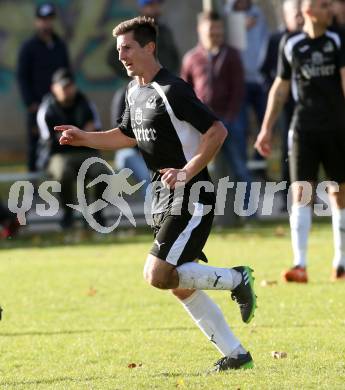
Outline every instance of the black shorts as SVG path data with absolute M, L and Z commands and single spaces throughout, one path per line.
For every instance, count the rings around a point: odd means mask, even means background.
M 291 182 L 298 181 L 317 181 L 320 164 L 322 164 L 328 180 L 334 181 L 339 184 L 345 182 L 345 127 L 343 131 L 303 132 L 291 130 L 289 132 L 289 165 Z
M 200 215 L 200 211 L 204 206 L 197 202 L 193 215 L 187 211 L 182 211 L 181 215 L 171 215 L 170 211 L 163 213 L 153 215 L 154 243 L 149 253 L 175 266 L 198 259 L 208 262 L 202 251 L 210 232 L 213 220 L 214 214 L 213 210 L 205 215 Z

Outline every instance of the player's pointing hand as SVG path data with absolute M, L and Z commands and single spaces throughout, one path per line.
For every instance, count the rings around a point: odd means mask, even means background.
M 62 125 L 58 126 L 55 126 L 53 130 L 62 132 L 61 139 L 60 137 L 59 142 L 61 145 L 82 146 L 86 146 L 86 132 L 79 129 L 78 127 L 70 125 Z

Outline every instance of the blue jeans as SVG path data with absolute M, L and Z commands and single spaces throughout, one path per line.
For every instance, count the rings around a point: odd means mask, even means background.
M 250 107 L 254 112 L 258 126 L 257 133 L 261 125 L 264 117 L 267 101 L 267 95 L 262 85 L 257 83 L 246 82 L 245 87 L 246 89 L 245 94 L 245 98 L 240 111 L 238 117 L 234 123 L 235 127 L 239 127 L 244 136 L 244 141 L 245 153 L 247 154 L 246 150 L 247 146 L 247 138 L 249 127 L 249 121 L 248 117 Z M 255 150 L 254 160 L 263 160 L 264 158 Z
M 143 158 L 140 153 L 136 148 L 124 148 L 126 149 L 121 149 L 116 152 L 115 156 L 115 160 L 114 160 L 116 168 L 120 170 L 124 168 L 128 168 L 132 170 L 134 176 L 138 183 L 145 180 L 144 185 L 140 188 L 141 194 L 145 197 L 147 188 L 151 181 L 149 172 L 147 168 Z
M 245 133 L 241 127 L 235 123 L 223 122 L 228 131 L 228 136 L 225 140 L 222 147 L 221 151 L 235 177 L 235 180 L 241 182 L 247 182 L 247 188 L 244 201 L 244 208 L 247 208 L 249 200 L 250 194 L 250 185 L 252 181 L 252 177 L 250 172 L 247 166 L 246 143 L 246 138 Z
M 231 123 L 227 122 L 223 122 L 228 131 L 228 136 L 225 140 L 222 147 L 222 152 L 227 162 L 231 168 L 235 177 L 236 181 L 251 182 L 252 180 L 251 174 L 247 166 L 246 139 L 245 133 L 241 127 L 235 122 Z

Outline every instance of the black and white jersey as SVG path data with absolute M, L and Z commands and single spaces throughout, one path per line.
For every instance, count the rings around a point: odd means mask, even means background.
M 152 174 L 152 182 L 159 182 L 161 178 L 160 169 L 167 168 L 182 169 L 194 156 L 201 142 L 201 135 L 209 129 L 217 118 L 196 96 L 190 85 L 163 68 L 157 74 L 149 85 L 140 86 L 135 79 L 128 86 L 126 96 L 126 107 L 122 121 L 119 127 L 124 134 L 135 139 L 146 163 Z M 153 201 L 153 213 L 163 212 L 172 199 L 172 192 L 161 189 L 157 189 Z M 187 184 L 186 189 L 198 181 L 210 181 L 206 167 Z M 202 192 L 200 200 L 203 196 L 207 198 L 207 194 Z
M 292 93 L 297 104 L 292 121 L 291 127 L 299 131 L 320 131 L 345 129 L 345 101 L 341 84 L 340 69 L 345 66 L 345 47 L 340 34 L 327 30 L 322 36 L 312 39 L 304 32 L 288 34 L 281 40 L 278 67 L 278 76 L 284 79 L 292 81 Z

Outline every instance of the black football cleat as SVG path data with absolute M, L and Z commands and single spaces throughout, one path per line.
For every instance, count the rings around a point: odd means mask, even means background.
M 254 316 L 254 313 L 257 306 L 256 303 L 256 296 L 254 290 L 254 279 L 255 279 L 252 275 L 253 270 L 247 266 L 239 266 L 237 267 L 233 267 L 233 269 L 241 273 L 242 277 L 242 281 L 236 288 L 232 290 L 231 295 L 232 300 L 234 300 L 239 304 L 241 315 L 243 322 L 248 323 L 251 321 Z
M 253 360 L 250 353 L 248 352 L 245 354 L 239 354 L 237 358 L 231 358 L 230 356 L 226 356 L 220 359 L 214 364 L 214 368 L 210 371 L 213 372 L 217 372 L 229 370 L 248 369 L 253 368 L 254 366 Z

